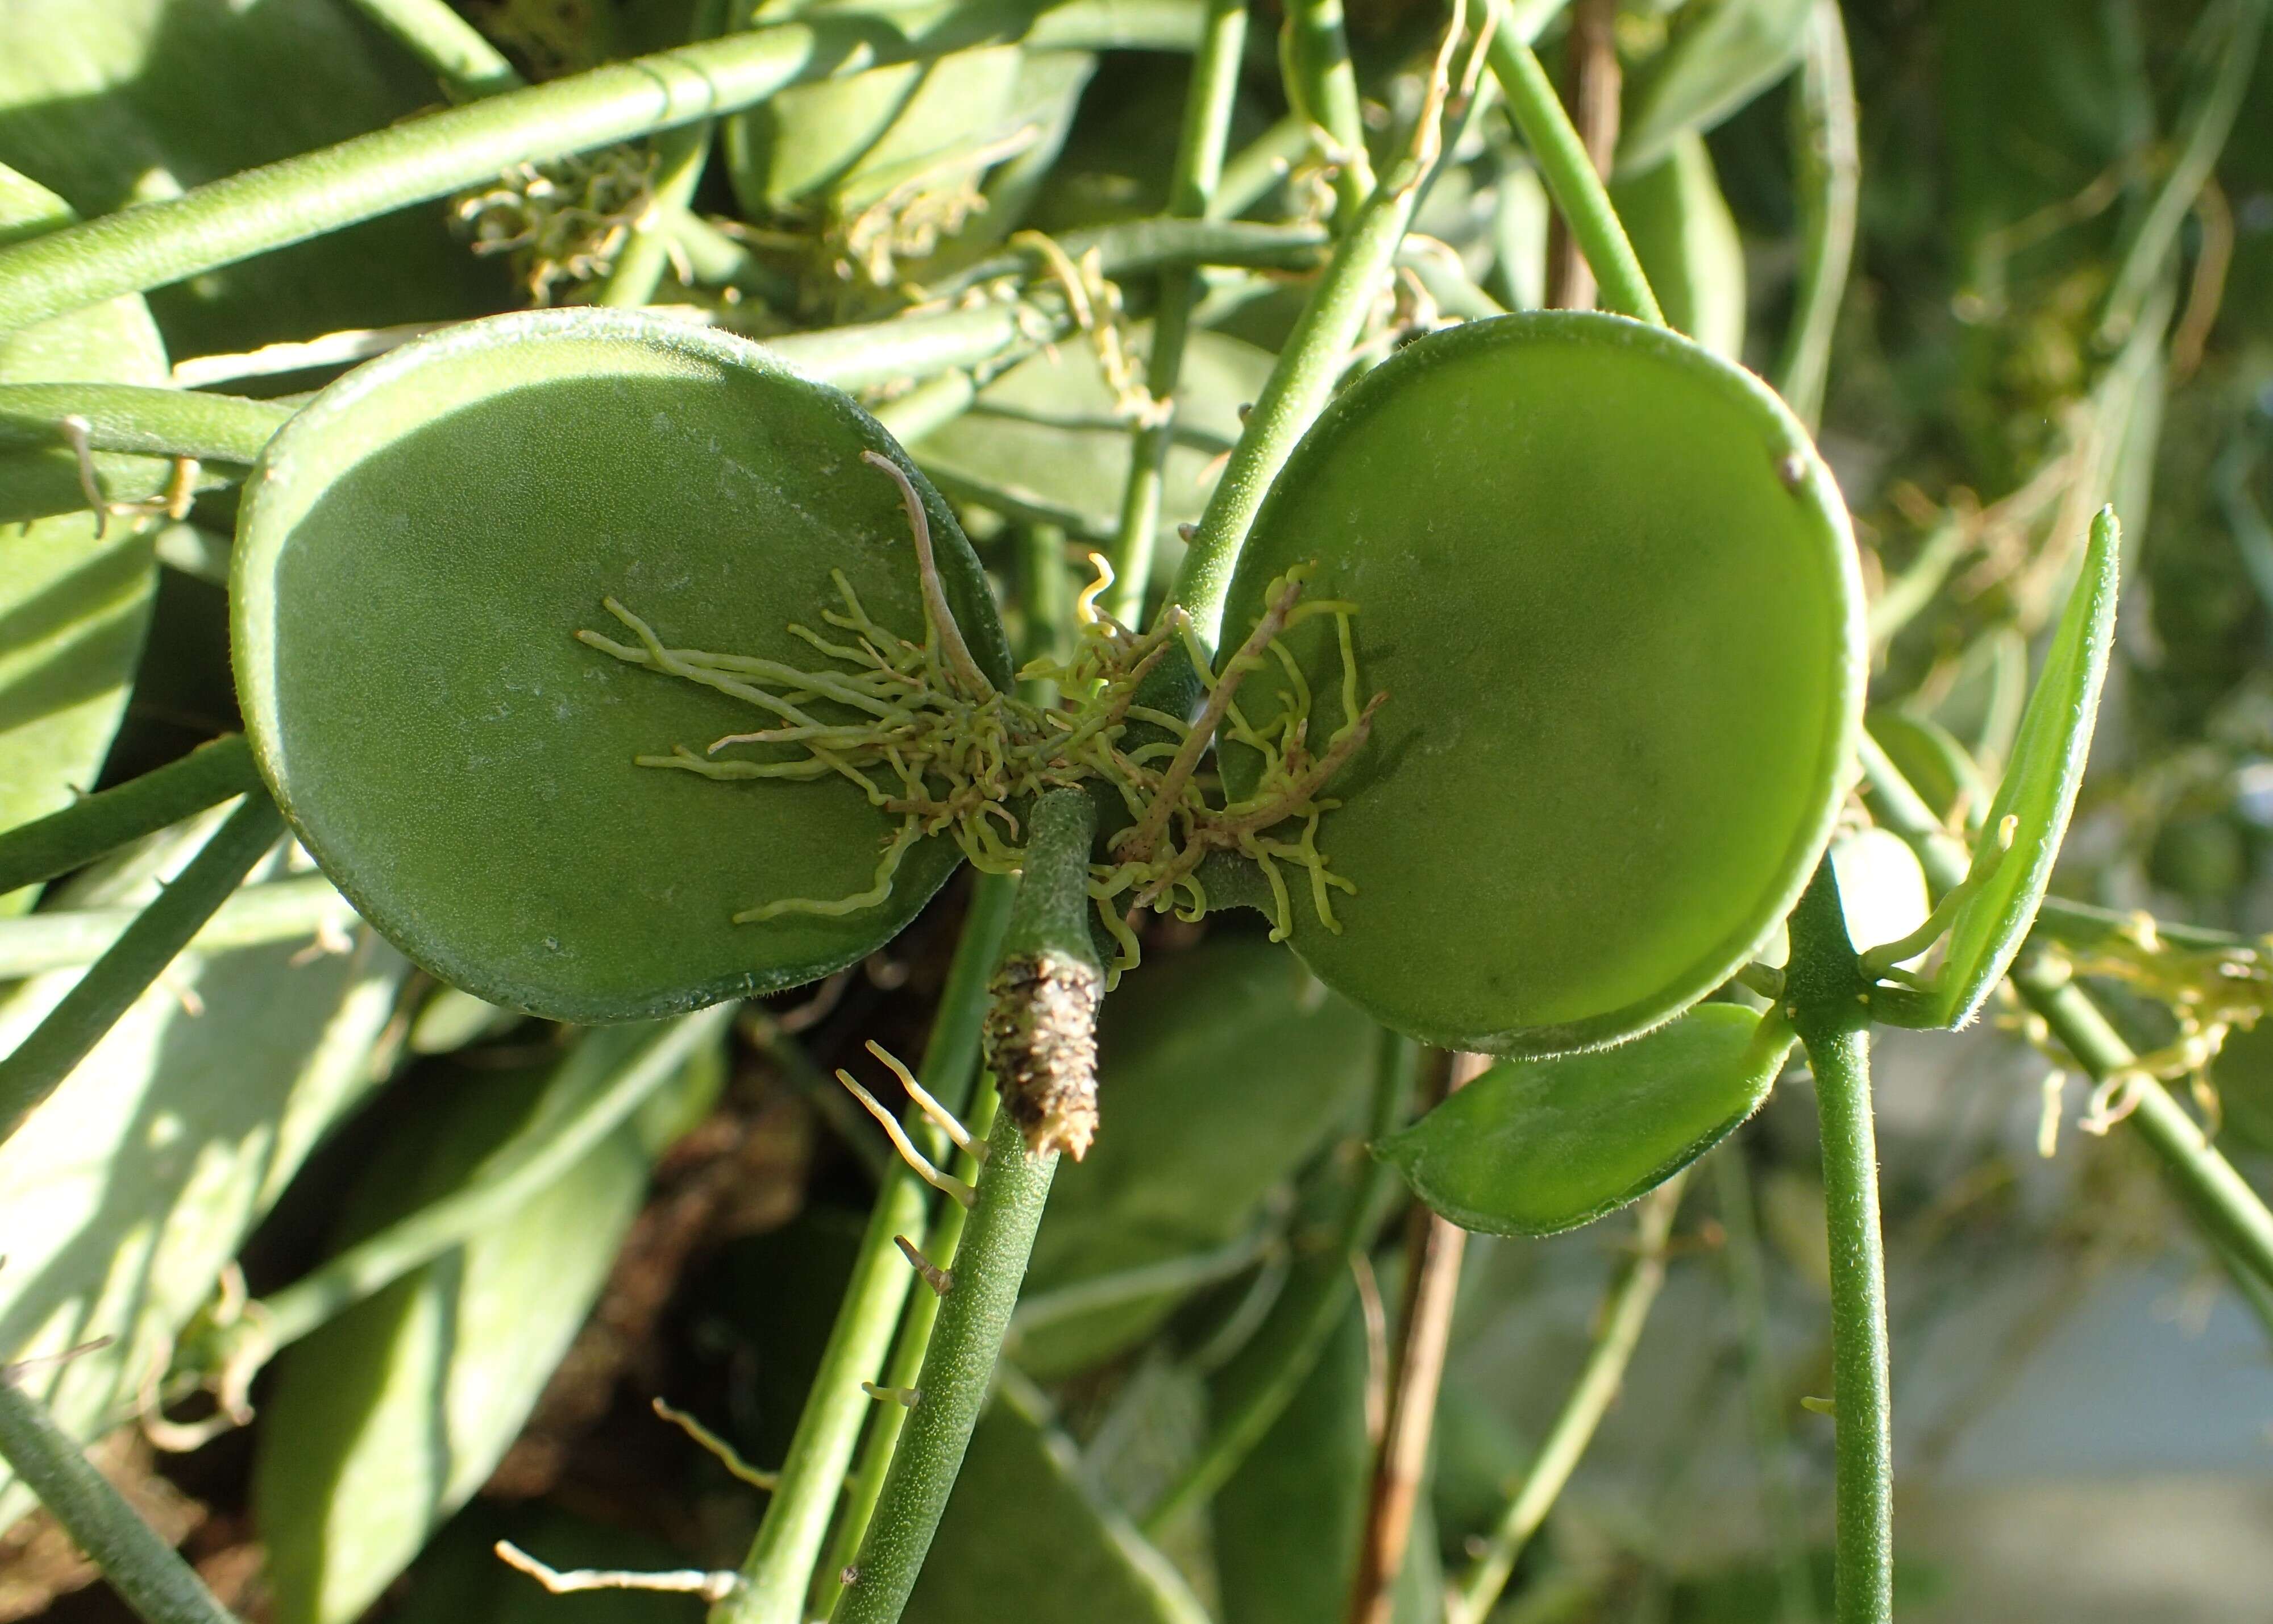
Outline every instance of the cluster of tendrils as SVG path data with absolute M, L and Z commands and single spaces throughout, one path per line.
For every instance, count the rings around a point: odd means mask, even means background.
M 540 165 L 524 162 L 504 173 L 497 182 L 461 195 L 453 210 L 477 256 L 510 255 L 516 276 L 533 304 L 550 305 L 558 289 L 597 282 L 609 273 L 631 231 L 647 212 L 652 201 L 653 155 L 634 147 L 619 146 Z
M 692 772 L 715 780 L 851 781 L 874 806 L 898 817 L 868 888 L 843 898 L 776 898 L 735 914 L 736 923 L 795 914 L 846 915 L 883 905 L 903 857 L 922 838 L 948 833 L 979 869 L 1007 874 L 1023 866 L 1017 807 L 1052 789 L 1104 784 L 1118 793 L 1130 819 L 1091 866 L 1088 891 L 1117 950 L 1114 974 L 1137 962 L 1133 921 L 1145 908 L 1195 921 L 1209 908 L 1200 866 L 1214 852 L 1235 853 L 1257 863 L 1272 888 L 1275 940 L 1292 934 L 1293 904 L 1284 866 L 1302 870 L 1319 922 L 1338 933 L 1331 893 L 1355 886 L 1332 870 L 1317 841 L 1328 783 L 1364 742 L 1384 694 L 1361 703 L 1348 602 L 1303 598 L 1304 565 L 1272 582 L 1259 623 L 1219 671 L 1180 610 L 1139 634 L 1095 607 L 1112 572 L 1093 554 L 1099 577 L 1076 600 L 1076 644 L 1064 661 L 1036 660 L 1020 675 L 1053 682 L 1063 698 L 1046 707 L 995 688 L 974 659 L 947 601 L 920 497 L 896 462 L 871 451 L 863 459 L 897 482 L 914 545 L 925 624 L 920 643 L 877 623 L 841 570 L 831 571 L 841 606 L 821 612 L 824 630 L 788 627 L 836 668 L 808 669 L 760 657 L 671 648 L 638 614 L 611 598 L 604 604 L 634 641 L 579 630 L 578 640 L 627 663 L 709 688 L 767 713 L 769 726 L 635 759 L 641 766 Z M 1341 659 L 1339 726 L 1320 743 L 1311 741 L 1315 695 L 1282 635 L 1304 619 L 1332 617 Z M 1162 660 L 1182 645 L 1207 691 L 1197 718 L 1187 719 L 1142 703 L 1139 693 Z M 1252 791 L 1234 800 L 1201 767 L 1210 748 L 1225 740 L 1252 752 L 1259 763 Z M 1249 675 L 1275 664 L 1283 679 L 1277 713 L 1258 726 L 1236 702 Z

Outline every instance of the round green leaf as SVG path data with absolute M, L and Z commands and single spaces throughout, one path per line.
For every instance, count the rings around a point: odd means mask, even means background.
M 957 862 L 952 842 L 929 838 L 908 851 L 885 904 L 839 916 L 793 914 L 736 926 L 734 913 L 784 898 L 848 898 L 868 889 L 897 822 L 850 781 L 721 783 L 634 762 L 767 725 L 762 713 L 714 691 L 619 662 L 573 639 L 580 628 L 621 634 L 601 601 L 612 595 L 646 620 L 667 645 L 824 664 L 787 629 L 838 606 L 830 572 L 841 568 L 876 621 L 920 638 L 919 578 L 896 484 L 859 460 L 869 450 L 907 462 L 883 429 L 841 393 L 801 379 L 749 342 L 634 312 L 529 312 L 446 331 L 359 369 L 323 392 L 273 443 L 246 489 L 233 582 L 236 674 L 250 735 L 276 795 L 307 847 L 364 914 L 431 971 L 492 1003 L 581 1022 L 656 1015 L 798 983 L 856 960 L 897 933 Z M 954 613 L 991 680 L 1007 687 L 1010 658 L 977 563 L 944 502 L 917 475 Z
M 1953 918 L 1944 963 L 1937 973 L 1929 1024 L 1959 1027 L 1971 1019 L 2010 966 L 2032 925 L 2067 828 L 2086 763 L 2102 685 L 2112 648 L 2119 579 L 2119 526 L 2112 508 L 2102 510 L 2093 523 L 2082 567 L 2014 737 L 2011 760 L 1977 840 L 1971 870 L 1978 883 Z
M 1585 1224 L 1639 1198 L 1712 1147 L 1757 1109 L 1774 1080 L 1793 1039 L 1782 1022 L 1764 1032 L 1759 1016 L 1736 1004 L 1714 1004 L 1695 1008 L 1678 1021 L 1617 1049 L 1557 1058 L 1501 1063 L 1447 1099 L 1419 1122 L 1376 1145 L 1430 1208 L 1466 1229 L 1543 1237 Z
M 1334 782 L 1317 845 L 1356 892 L 1332 895 L 1338 933 L 1303 902 L 1291 910 L 1294 944 L 1323 980 L 1392 1027 L 1445 1046 L 1517 1055 L 1559 1052 L 1613 1042 L 1666 1020 L 1728 978 L 1789 910 L 1824 849 L 1846 786 L 1864 680 L 1860 597 L 1843 503 L 1803 429 L 1760 381 L 1673 334 L 1611 316 L 1557 312 L 1474 322 L 1412 344 L 1334 402 L 1296 450 L 1259 514 L 1229 594 L 1225 643 L 1245 635 L 1281 572 L 1314 561 L 1309 597 L 1351 602 L 1361 694 L 1387 693 L 1369 739 Z M 1285 635 L 1312 691 L 1312 745 L 1342 725 L 1335 626 L 1319 614 Z M 1269 662 L 1239 693 L 1242 710 L 1262 727 L 1285 705 L 1285 680 Z M 1234 795 L 1254 789 L 1257 756 L 1227 745 L 1224 777 Z

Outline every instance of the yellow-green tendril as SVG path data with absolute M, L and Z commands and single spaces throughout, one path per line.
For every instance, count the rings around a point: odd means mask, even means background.
M 577 638 L 619 660 L 709 688 L 765 712 L 769 726 L 723 736 L 700 753 L 682 744 L 636 763 L 721 780 L 851 781 L 874 807 L 899 818 L 868 889 L 841 899 L 781 898 L 736 913 L 736 923 L 801 914 L 836 917 L 883 905 L 904 853 L 922 837 L 949 833 L 972 864 L 987 872 L 1016 872 L 1023 861 L 1017 807 L 1054 788 L 1110 784 L 1132 820 L 1090 870 L 1088 891 L 1117 950 L 1114 973 L 1137 961 L 1134 917 L 1145 908 L 1197 920 L 1209 904 L 1197 869 L 1211 851 L 1235 852 L 1258 864 L 1273 896 L 1273 940 L 1291 936 L 1293 900 L 1281 864 L 1302 869 L 1320 924 L 1339 932 L 1330 893 L 1356 888 L 1332 869 L 1317 843 L 1328 783 L 1364 742 L 1383 694 L 1361 705 L 1349 602 L 1302 598 L 1309 566 L 1298 566 L 1269 585 L 1264 617 L 1217 671 L 1178 611 L 1140 635 L 1096 607 L 1111 571 L 1093 555 L 1099 579 L 1077 598 L 1076 645 L 1063 663 L 1038 659 L 1020 675 L 1049 679 L 1062 698 L 1046 708 L 995 689 L 974 660 L 949 606 L 916 490 L 895 462 L 867 458 L 900 485 L 914 546 L 926 627 L 919 642 L 878 624 L 841 571 L 831 572 L 841 606 L 821 611 L 826 633 L 792 623 L 787 629 L 837 668 L 806 670 L 778 660 L 670 647 L 647 622 L 612 598 L 604 606 L 634 637 L 629 643 L 586 629 Z M 1340 658 L 1339 724 L 1321 748 L 1309 741 L 1315 695 L 1280 635 L 1305 620 L 1332 615 Z M 1179 642 L 1189 650 L 1208 691 L 1198 718 L 1189 721 L 1136 703 L 1144 680 Z M 1253 792 L 1234 800 L 1200 766 L 1219 739 L 1229 739 L 1259 758 Z M 1279 710 L 1258 726 L 1236 703 L 1243 683 L 1277 665 Z M 1163 736 L 1141 742 L 1128 736 L 1133 726 Z

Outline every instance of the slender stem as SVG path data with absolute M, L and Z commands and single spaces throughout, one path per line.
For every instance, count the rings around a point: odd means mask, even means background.
M 1311 1372 L 1345 1311 L 1353 1285 L 1351 1261 L 1363 1253 L 1399 1193 L 1400 1186 L 1391 1163 L 1369 1157 L 1350 1197 L 1334 1244 L 1323 1258 L 1303 1264 L 1250 1349 L 1249 1366 L 1264 1373 L 1212 1430 L 1202 1451 L 1144 1515 L 1142 1524 L 1147 1535 L 1155 1535 L 1219 1490 L 1273 1425 Z M 1377 1060 L 1368 1141 L 1377 1142 L 1405 1123 L 1414 1091 L 1421 1051 L 1411 1041 L 1384 1031 Z
M 1281 46 L 1282 75 L 1288 102 L 1301 118 L 1324 132 L 1333 147 L 1336 229 L 1347 231 L 1374 186 L 1341 0 L 1291 0 L 1287 8 Z
M 614 267 L 594 296 L 595 304 L 615 307 L 638 307 L 651 303 L 664 271 L 671 264 L 678 220 L 687 213 L 701 182 L 713 142 L 715 121 L 706 117 L 659 133 L 652 141 L 653 174 L 648 207 L 620 249 Z M 729 9 L 725 0 L 698 0 L 689 34 L 690 43 L 713 38 L 724 30 Z
M 57 425 L 64 416 L 76 415 L 86 420 L 91 449 L 162 457 L 188 457 L 248 464 L 256 462 L 270 438 L 294 415 L 291 408 L 267 402 L 161 387 L 92 383 L 0 384 L 0 451 L 49 449 L 65 445 Z
M 1404 1299 L 1400 1310 L 1401 1341 L 1372 1478 L 1347 1612 L 1354 1624 L 1387 1624 L 1394 1610 L 1395 1586 L 1407 1552 L 1414 1508 L 1422 1490 L 1467 1238 L 1465 1231 L 1422 1206 L 1412 1209 L 1406 1261 Z M 1453 1093 L 1489 1070 L 1490 1058 L 1474 1053 L 1449 1056 L 1444 1091 Z
M 266 1297 L 249 1319 L 259 1327 L 265 1353 L 272 1355 L 410 1272 L 516 1211 L 581 1160 L 659 1088 L 679 1072 L 688 1057 L 725 1028 L 739 1007 L 730 1002 L 669 1022 L 566 1116 L 543 1123 L 529 1141 L 506 1147 L 484 1176 L 408 1214 L 346 1249 L 292 1284 Z
M 525 82 L 493 45 L 443 0 L 351 0 L 359 11 L 393 38 L 432 73 L 452 101 L 462 102 L 522 86 Z
M 1152 412 L 1134 434 L 1118 531 L 1110 553 L 1115 579 L 1104 601 L 1106 612 L 1127 626 L 1139 625 L 1149 585 L 1163 499 L 1167 455 L 1174 439 L 1175 402 L 1194 304 L 1200 287 L 1197 267 L 1183 264 L 1162 272 L 1147 364 L 1146 387 Z M 1208 215 L 1220 177 L 1248 27 L 1247 0 L 1210 0 L 1208 20 L 1192 64 L 1167 200 L 1168 215 L 1197 220 Z
M 64 809 L 0 834 L 0 895 L 66 874 L 137 838 L 169 826 L 226 799 L 257 788 L 260 783 L 244 736 L 229 735 L 202 745 L 185 756 L 112 789 L 91 795 Z
M 833 11 L 613 64 L 419 117 L 194 188 L 176 199 L 148 203 L 0 248 L 0 328 L 18 328 L 127 293 L 146 290 L 415 204 L 443 197 L 524 162 L 548 161 L 751 106 L 792 85 L 989 43 L 1021 41 L 1061 48 L 1188 48 L 1196 15 L 1189 5 L 1070 0 L 1039 10 L 1013 0 L 923 12 L 905 33 L 906 13 Z
M 2203 31 L 2215 67 L 2212 80 L 2187 118 L 2177 156 L 2127 246 L 2104 303 L 2097 337 L 2110 348 L 2127 339 L 2157 280 L 2179 232 L 2224 147 L 2254 72 L 2268 0 L 2224 0 L 2222 20 L 2214 12 L 2205 15 Z
M 1834 1595 L 1836 1624 L 1891 1624 L 1893 1560 L 1890 1377 L 1876 1149 L 1870 1088 L 1868 1006 L 1859 997 L 1866 987 L 1843 922 L 1836 881 L 1827 858 L 1792 915 L 1788 1005 L 1809 1057 L 1818 1095 L 1830 1269 L 1836 1470 Z
M 874 410 L 877 417 L 889 432 L 904 445 L 911 445 L 965 414 L 976 402 L 978 386 L 970 372 L 959 369 L 942 373 Z
M 1594 1337 L 1580 1372 L 1488 1541 L 1447 1597 L 1446 1624 L 1482 1624 L 1496 1606 L 1518 1560 L 1579 1463 L 1597 1427 L 1621 1388 L 1628 1365 L 1664 1278 L 1666 1249 L 1686 1175 L 1685 1169 L 1662 1184 L 1639 1204 L 1633 1247 L 1611 1279 L 1597 1317 Z
M 21 1387 L 19 1372 L 0 1368 L 0 1455 L 101 1571 L 115 1591 L 147 1624 L 236 1624 L 184 1560 L 91 1465 L 37 1401 Z
M 1665 320 L 1600 177 L 1536 56 L 1508 24 L 1507 0 L 1485 0 L 1501 25 L 1494 28 L 1487 59 L 1537 164 L 1551 197 L 1581 248 L 1599 285 L 1601 302 L 1608 309 L 1662 326 Z
M 876 1403 L 859 1385 L 879 1378 L 914 1275 L 896 1248 L 895 1236 L 923 1233 L 928 1207 L 928 1187 L 904 1164 L 894 1162 L 880 1187 L 836 1319 L 785 1456 L 780 1483 L 743 1567 L 746 1583 L 713 1614 L 720 1624 L 803 1624 L 805 1600 L 862 1430 Z M 919 1068 L 924 1083 L 950 1110 L 966 1109 L 976 1078 L 988 977 L 1004 936 L 1016 883 L 1003 877 L 979 876 Z M 947 1139 L 912 1106 L 903 1119 L 911 1136 L 935 1161 L 947 1155 Z
M 1020 1068 L 1004 1038 L 1006 1028 L 1027 1038 L 1065 1018 L 1029 981 L 1009 981 L 1000 971 L 994 979 L 996 1007 L 988 1019 L 989 1048 L 1007 1084 L 958 1252 L 954 1289 L 942 1299 L 910 1410 L 865 1541 L 833 1617 L 842 1624 L 896 1624 L 913 1589 L 988 1393 L 1058 1162 L 1055 1147 L 1031 1148 L 1032 1124 L 1021 1124 L 1017 1095 L 1009 1085 Z M 1090 940 L 1087 871 L 1097 823 L 1094 805 L 1081 790 L 1058 790 L 1044 795 L 1030 812 L 1024 868 L 1004 943 L 1003 966 L 1069 960 L 1085 964 L 1099 985 L 1103 976 Z M 1004 1011 L 1004 999 L 1032 999 L 1025 1008 Z M 1086 1042 L 1093 1067 L 1093 1042 L 1088 1034 L 1060 1034 Z
M 2010 978 L 2025 1002 L 2045 1020 L 2054 1036 L 2097 1081 L 2121 1071 L 2131 1075 L 2136 1105 L 2127 1118 L 2160 1161 L 2166 1181 L 2197 1226 L 2214 1242 L 2213 1250 L 2230 1272 L 2249 1271 L 2258 1286 L 2273 1285 L 2273 1214 L 2244 1178 L 2213 1146 L 2158 1079 L 2134 1070 L 2137 1056 L 2086 994 L 2039 955 L 2027 955 Z M 1867 733 L 1861 741 L 1860 757 L 1873 816 L 1911 844 L 1932 885 L 1939 892 L 1963 881 L 1969 856 L 1940 827 L 1928 806 Z
M 1595 177 L 1607 177 L 1615 157 L 1619 124 L 1622 76 L 1615 42 L 1616 0 L 1576 0 L 1565 43 L 1567 98 L 1574 129 Z M 1564 211 L 1558 207 L 1550 222 L 1546 301 L 1550 308 L 1591 310 L 1597 304 L 1597 282 Z
M 0 1143 L 11 1136 L 27 1116 L 69 1075 L 158 977 L 283 832 L 283 817 L 266 793 L 256 790 L 222 823 L 201 850 L 0 1064 Z
M 1308 152 L 1312 140 L 1307 121 L 1291 113 L 1270 126 L 1264 133 L 1227 160 L 1208 212 L 1211 218 L 1236 219 L 1282 183 L 1294 162 Z
M 237 887 L 188 942 L 189 951 L 209 954 L 302 939 L 353 926 L 359 915 L 324 876 L 311 874 Z M 0 920 L 0 981 L 91 965 L 119 941 L 139 916 L 139 910 L 129 907 L 52 910 Z
M 1728 1241 L 1723 1252 L 1731 1295 L 1741 1321 L 1747 1391 L 1761 1492 L 1762 1513 L 1775 1550 L 1781 1624 L 1810 1624 L 1816 1615 L 1813 1582 L 1809 1566 L 1782 1388 L 1777 1379 L 1769 1317 L 1767 1277 L 1751 1175 L 1741 1137 L 1731 1137 L 1711 1159 L 1715 1177 L 1716 1208 Z
M 1834 331 L 1852 259 L 1860 196 L 1860 142 L 1852 68 L 1838 0 L 1815 0 L 1804 28 L 1801 71 L 1792 103 L 1792 129 L 1801 252 L 1793 315 L 1775 373 L 1777 390 L 1801 421 L 1812 429 L 1819 419 Z
M 1317 225 L 1158 215 L 1066 232 L 1056 239 L 1068 256 L 1079 262 L 1094 252 L 1102 274 L 1117 280 L 1178 265 L 1229 266 L 1285 270 L 1314 270 L 1324 263 L 1332 238 L 1325 229 Z M 1031 275 L 1038 262 L 1031 251 L 1006 250 L 927 287 L 934 300 L 944 300 L 1001 277 Z
M 1316 285 L 1248 420 L 1190 541 L 1167 601 L 1188 613 L 1204 643 L 1212 648 L 1220 633 L 1223 610 L 1239 553 L 1271 484 L 1332 394 L 1410 221 L 1418 175 L 1407 184 L 1380 189 L 1362 207 Z

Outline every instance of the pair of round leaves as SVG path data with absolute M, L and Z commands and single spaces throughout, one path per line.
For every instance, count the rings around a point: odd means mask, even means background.
M 1449 1048 L 1534 1056 L 1614 1044 L 1669 1020 L 1739 969 L 1789 910 L 1825 849 L 1850 774 L 1865 677 L 1861 598 L 1843 501 L 1804 428 L 1761 382 L 1675 334 L 1613 316 L 1546 312 L 1469 323 L 1411 344 L 1337 398 L 1296 448 L 1260 510 L 1230 586 L 1222 640 L 1231 646 L 1262 616 L 1272 583 L 1294 566 L 1314 564 L 1308 596 L 1348 602 L 1362 698 L 1385 691 L 1369 738 L 1326 793 L 1342 803 L 1321 822 L 1317 846 L 1355 892 L 1332 896 L 1338 934 L 1301 903 L 1291 911 L 1294 944 L 1320 979 L 1391 1026 Z M 1341 726 L 1341 659 L 1332 618 L 1315 615 L 1282 636 L 1311 690 L 1311 747 Z M 1268 664 L 1240 690 L 1241 709 L 1260 728 L 1282 712 L 1285 685 Z M 1224 775 L 1233 795 L 1254 791 L 1257 756 L 1227 743 Z
M 657 1015 L 800 983 L 859 959 L 901 930 L 960 860 L 944 838 L 909 850 L 883 906 L 840 916 L 794 914 L 736 926 L 734 912 L 782 898 L 845 898 L 866 890 L 897 823 L 849 781 L 723 784 L 634 762 L 764 724 L 740 701 L 617 660 L 573 639 L 579 628 L 624 636 L 602 604 L 612 596 L 649 622 L 666 645 L 764 656 L 810 668 L 821 657 L 785 629 L 793 621 L 821 632 L 839 568 L 881 624 L 917 634 L 923 624 L 912 548 L 896 483 L 860 458 L 877 452 L 902 466 L 923 498 L 951 609 L 989 679 L 1007 688 L 1011 659 L 979 565 L 951 513 L 882 428 L 840 392 L 801 379 L 754 344 L 650 315 L 582 309 L 524 312 L 458 327 L 395 350 L 330 387 L 277 435 L 247 486 L 234 567 L 235 663 L 248 729 L 268 780 L 304 844 L 367 919 L 438 975 L 491 1002 L 581 1023 Z

